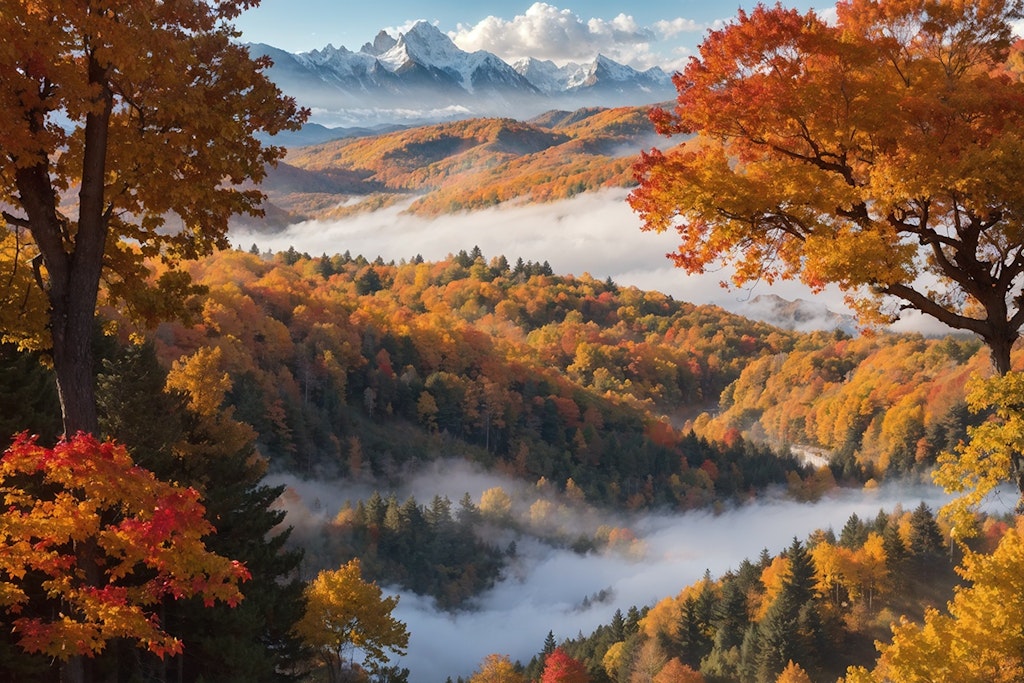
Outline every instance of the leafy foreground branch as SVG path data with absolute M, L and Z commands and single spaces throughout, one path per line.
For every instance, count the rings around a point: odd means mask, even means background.
M 182 642 L 165 631 L 154 608 L 165 599 L 202 598 L 209 606 L 218 600 L 234 606 L 242 597 L 238 584 L 249 579 L 249 571 L 240 563 L 208 551 L 202 538 L 213 531 L 196 491 L 160 481 L 151 472 L 135 465 L 123 446 L 81 434 L 50 449 L 37 445 L 34 439 L 22 433 L 0 459 L 0 492 L 4 508 L 0 515 L 0 606 L 14 615 L 13 629 L 21 648 L 63 660 L 80 655 L 91 656 L 100 653 L 113 639 L 125 639 L 159 656 L 180 653 Z

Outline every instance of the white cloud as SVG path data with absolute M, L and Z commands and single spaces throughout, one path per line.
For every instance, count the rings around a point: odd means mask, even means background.
M 702 32 L 708 29 L 707 25 L 695 21 L 691 19 L 680 18 L 669 20 L 660 20 L 656 22 L 653 27 L 660 37 L 665 38 L 671 38 L 682 34 L 689 33 Z
M 669 56 L 672 48 L 659 49 L 658 41 L 679 34 L 681 27 L 674 35 L 667 32 L 675 27 L 698 26 L 695 22 L 684 19 L 659 22 L 655 27 L 641 26 L 631 15 L 621 14 L 611 19 L 594 18 L 584 19 L 571 10 L 565 10 L 543 2 L 536 2 L 522 14 L 510 19 L 490 16 L 471 26 L 460 24 L 449 35 L 460 48 L 468 51 L 487 50 L 508 61 L 529 56 L 562 64 L 570 61 L 583 62 L 590 61 L 599 53 L 636 68 L 644 69 L 656 65 L 671 69 L 676 68 L 678 59 Z

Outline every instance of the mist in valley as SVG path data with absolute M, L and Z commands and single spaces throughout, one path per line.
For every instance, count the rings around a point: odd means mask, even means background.
M 412 633 L 408 653 L 399 663 L 411 670 L 411 683 L 441 683 L 448 677 L 469 677 L 488 653 L 506 654 L 525 663 L 540 651 L 549 630 L 560 642 L 609 622 L 615 610 L 651 605 L 701 578 L 707 570 L 715 577 L 766 549 L 774 555 L 819 527 L 840 530 L 852 512 L 868 519 L 899 504 L 910 510 L 923 500 L 935 511 L 947 498 L 938 488 L 922 484 L 887 484 L 873 491 L 838 491 L 813 504 L 800 504 L 779 496 L 717 512 L 657 513 L 628 516 L 579 505 L 558 507 L 562 532 L 592 536 L 601 525 L 630 529 L 637 539 L 630 546 L 580 554 L 527 535 L 497 537 L 500 547 L 515 539 L 517 555 L 497 584 L 475 600 L 474 609 L 451 613 L 438 609 L 432 599 L 388 587 L 385 592 L 402 595 L 395 613 Z M 399 262 L 419 255 L 432 262 L 478 245 L 487 259 L 503 254 L 510 261 L 548 262 L 556 274 L 590 275 L 601 280 L 609 277 L 620 285 L 660 291 L 685 302 L 714 304 L 749 317 L 772 320 L 750 304 L 757 295 L 773 294 L 788 300 L 803 299 L 842 315 L 849 312 L 835 287 L 816 295 L 798 283 L 759 284 L 745 290 L 725 289 L 720 284 L 730 276 L 725 269 L 693 277 L 674 267 L 665 255 L 676 247 L 678 235 L 645 233 L 626 201 L 626 189 L 590 193 L 551 204 L 521 204 L 429 219 L 401 213 L 409 203 L 339 221 L 300 223 L 276 234 L 233 231 L 231 240 L 238 248 L 283 251 L 291 247 L 314 256 L 344 253 Z M 455 461 L 440 461 L 409 474 L 393 492 L 400 502 L 411 496 L 426 506 L 436 494 L 451 499 L 454 508 L 466 492 L 478 503 L 484 490 L 500 485 L 514 498 L 513 512 L 526 521 L 538 494 L 537 487 Z M 277 475 L 268 483 L 289 485 L 287 524 L 314 528 L 334 518 L 346 501 L 366 500 L 377 485 L 367 481 L 307 481 Z M 920 318 L 902 323 L 897 329 L 937 332 L 937 327 Z M 829 325 L 823 309 L 821 321 L 803 321 L 804 330 Z
M 923 501 L 936 511 L 949 497 L 932 485 L 919 483 L 890 483 L 873 490 L 838 490 L 814 503 L 800 503 L 770 494 L 759 502 L 726 507 L 718 511 L 616 513 L 586 505 L 564 506 L 564 498 L 553 492 L 545 494 L 527 482 L 507 478 L 462 461 L 442 459 L 411 472 L 396 489 L 381 492 L 386 497 L 393 492 L 400 502 L 413 495 L 419 504 L 428 505 L 435 494 L 449 498 L 456 505 L 466 492 L 478 504 L 484 491 L 499 486 L 513 498 L 513 513 L 523 529 L 530 529 L 530 503 L 546 495 L 560 508 L 559 522 L 567 533 L 594 534 L 601 525 L 630 529 L 637 539 L 632 544 L 581 554 L 540 541 L 530 535 L 502 536 L 493 540 L 502 548 L 510 540 L 516 540 L 517 555 L 497 584 L 474 602 L 473 609 L 451 613 L 440 610 L 432 599 L 385 586 L 385 593 L 402 596 L 394 615 L 407 624 L 411 636 L 408 654 L 397 663 L 410 669 L 411 683 L 442 683 L 447 677 L 470 676 L 487 654 L 505 654 L 524 663 L 540 651 L 549 630 L 559 641 L 592 632 L 597 626 L 609 623 L 616 609 L 650 606 L 700 579 L 707 569 L 715 578 L 747 559 L 755 561 L 763 548 L 773 555 L 785 549 L 795 537 L 803 541 L 815 529 L 830 527 L 838 534 L 851 514 L 872 520 L 881 508 L 889 512 L 898 504 L 908 511 Z M 289 486 L 287 525 L 316 525 L 332 519 L 347 501 L 365 500 L 375 487 L 371 482 L 309 481 L 277 475 L 269 483 Z
M 817 294 L 798 282 L 757 283 L 741 289 L 722 287 L 732 274 L 728 268 L 712 269 L 701 275 L 689 275 L 672 265 L 666 254 L 677 249 L 678 235 L 673 231 L 659 234 L 641 231 L 641 221 L 626 202 L 626 189 L 608 189 L 546 204 L 509 203 L 499 207 L 429 219 L 403 213 L 412 201 L 338 221 L 306 221 L 274 233 L 235 229 L 230 239 L 237 248 L 248 249 L 254 244 L 262 251 L 284 251 L 291 247 L 314 256 L 343 253 L 398 262 L 419 255 L 429 261 L 443 260 L 449 255 L 478 246 L 487 259 L 503 254 L 513 265 L 517 259 L 549 263 L 556 275 L 581 275 L 585 273 L 602 280 L 609 277 L 618 284 L 663 292 L 678 300 L 698 304 L 713 304 L 742 315 L 773 322 L 771 310 L 751 305 L 756 296 L 774 294 L 786 300 L 804 299 L 841 315 L 851 315 L 840 292 L 834 285 Z M 942 334 L 949 330 L 917 314 L 900 321 L 893 330 Z M 801 329 L 832 329 L 834 322 L 826 315 L 802 321 Z

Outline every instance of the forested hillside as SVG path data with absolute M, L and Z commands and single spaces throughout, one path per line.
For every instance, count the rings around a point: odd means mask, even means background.
M 911 336 L 873 335 L 853 339 L 810 336 L 789 353 L 755 359 L 743 369 L 739 378 L 722 392 L 717 412 L 701 414 L 692 424 L 699 434 L 719 440 L 736 431 L 745 437 L 775 445 L 800 445 L 829 456 L 838 473 L 881 477 L 931 466 L 940 452 L 952 450 L 965 433 L 966 425 L 980 421 L 979 416 L 970 414 L 964 401 L 964 387 L 969 377 L 990 374 L 990 359 L 978 341 L 962 336 L 937 340 Z
M 593 683 L 627 682 L 641 678 L 666 681 L 775 683 L 779 681 L 834 681 L 852 666 L 874 659 L 876 641 L 887 642 L 891 639 L 890 625 L 901 615 L 915 620 L 948 602 L 958 581 L 948 543 L 948 530 L 940 527 L 932 510 L 922 502 L 912 510 L 881 511 L 871 520 L 852 515 L 841 530 L 819 529 L 805 539 L 794 538 L 788 548 L 775 555 L 764 549 L 758 558 L 744 560 L 735 568 L 716 578 L 706 573 L 703 579 L 652 605 L 617 610 L 611 621 L 590 633 L 558 642 L 550 635 L 545 646 L 524 669 L 527 680 L 537 680 L 545 670 L 551 654 L 557 649 L 578 663 Z M 987 517 L 973 546 L 982 553 L 992 552 L 1009 529 L 1007 522 Z
M 798 336 L 715 309 L 681 303 L 663 295 L 582 277 L 555 276 L 546 265 L 485 258 L 474 250 L 442 262 L 390 264 L 342 255 L 311 258 L 292 252 L 269 258 L 239 251 L 223 252 L 191 266 L 195 283 L 208 289 L 191 302 L 196 315 L 190 324 L 165 322 L 153 331 L 158 353 L 167 364 L 209 348 L 217 351 L 220 367 L 232 377 L 228 397 L 237 418 L 255 427 L 260 445 L 275 466 L 299 472 L 330 471 L 393 478 L 407 461 L 437 457 L 452 441 L 472 450 L 472 458 L 534 481 L 543 476 L 562 485 L 571 477 L 591 500 L 634 506 L 703 504 L 718 495 L 742 495 L 784 478 L 793 467 L 770 452 L 735 442 L 723 448 L 685 436 L 666 417 L 707 408 L 752 358 L 792 348 Z M 718 464 L 700 469 L 706 459 Z
M 238 511 L 279 494 L 294 512 L 303 506 L 287 490 L 258 486 L 263 467 L 304 477 L 341 477 L 379 490 L 270 543 L 304 551 L 303 577 L 359 557 L 367 576 L 435 597 L 439 609 L 463 609 L 516 561 L 515 537 L 585 553 L 606 548 L 629 554 L 636 537 L 628 527 L 579 526 L 593 508 L 684 509 L 750 499 L 770 487 L 800 498 L 815 498 L 836 485 L 922 470 L 961 437 L 968 420 L 962 396 L 965 378 L 983 369 L 987 357 L 973 341 L 880 335 L 853 338 L 842 332 L 797 333 L 609 281 L 554 274 L 547 264 L 484 255 L 474 248 L 433 264 L 417 257 L 395 264 L 342 255 L 268 254 L 255 249 L 222 251 L 187 266 L 195 285 L 179 320 L 165 320 L 150 328 L 133 326 L 114 308 L 106 310 L 118 334 L 104 341 L 99 397 L 103 424 L 159 473 L 189 480 L 220 502 L 212 509 L 242 530 Z M 387 492 L 416 466 L 441 458 L 460 458 L 532 484 L 534 497 L 516 501 L 498 487 L 479 500 L 400 500 Z M 4 366 L 5 415 L 44 434 L 57 434 L 59 422 L 40 420 L 56 397 L 31 388 L 47 386 L 44 372 L 32 359 L 7 349 Z M 792 444 L 831 457 L 831 468 L 805 467 L 787 453 Z M 246 463 L 248 473 L 233 491 L 218 492 L 224 469 Z M 263 582 L 297 567 L 297 556 L 286 556 L 262 570 Z M 242 538 L 269 528 L 280 516 L 246 519 Z M 264 610 L 290 598 L 270 590 Z M 192 643 L 193 652 L 209 647 L 205 636 Z M 255 441 L 260 459 L 245 455 Z M 160 422 L 155 415 L 182 415 Z
M 252 226 L 264 230 L 310 219 L 338 218 L 407 200 L 412 201 L 407 211 L 425 216 L 478 209 L 509 201 L 547 202 L 606 187 L 625 187 L 633 185 L 632 165 L 637 151 L 653 138 L 645 107 L 609 109 L 591 108 L 573 112 L 553 111 L 527 123 L 509 119 L 475 119 L 418 127 L 395 132 L 334 141 L 293 150 L 270 174 L 263 187 L 268 196 L 268 218 Z
M 526 478 L 573 479 L 592 500 L 639 506 L 655 504 L 688 505 L 704 500 L 694 487 L 734 494 L 769 483 L 751 471 L 735 473 L 720 461 L 709 482 L 693 471 L 706 459 L 695 445 L 683 459 L 679 452 L 690 428 L 711 441 L 744 450 L 741 436 L 779 448 L 808 447 L 835 459 L 836 475 L 859 481 L 924 468 L 959 439 L 969 418 L 962 397 L 967 376 L 986 371 L 987 356 L 973 340 L 880 334 L 854 338 L 840 332 L 794 333 L 732 315 L 719 308 L 686 304 L 661 294 L 586 277 L 555 276 L 546 265 L 485 256 L 474 249 L 441 262 L 384 263 L 346 255 L 312 257 L 291 251 L 272 257 L 238 251 L 223 252 L 191 266 L 195 282 L 208 289 L 191 302 L 196 316 L 190 325 L 166 321 L 153 331 L 159 354 L 168 363 L 206 347 L 217 348 L 232 379 L 230 399 L 237 416 L 255 427 L 263 450 L 278 466 L 306 472 L 325 467 L 352 473 L 353 438 L 361 441 L 358 467 L 385 477 L 407 460 L 432 456 L 442 436 L 474 447 L 477 458 Z M 379 443 L 382 425 L 406 425 L 406 443 Z

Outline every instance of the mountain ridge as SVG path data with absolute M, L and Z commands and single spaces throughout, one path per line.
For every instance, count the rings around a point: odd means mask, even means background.
M 656 66 L 642 72 L 600 54 L 587 64 L 571 62 L 561 66 L 532 58 L 508 63 L 489 51 L 465 52 L 436 27 L 422 20 L 395 38 L 383 31 L 356 51 L 330 44 L 321 49 L 295 54 L 264 43 L 246 44 L 252 56 L 268 56 L 273 63 L 266 73 L 286 93 L 314 111 L 313 121 L 325 125 L 365 126 L 401 122 L 414 124 L 480 116 L 510 116 L 521 119 L 532 117 L 550 109 L 575 109 L 588 106 L 632 106 L 670 99 L 676 94 L 668 73 Z
M 374 133 L 365 129 L 349 131 L 347 136 L 291 150 L 287 157 L 269 172 L 261 188 L 267 195 L 265 219 L 236 218 L 235 224 L 271 233 L 290 224 L 313 219 L 335 219 L 411 199 L 407 213 L 432 216 L 480 209 L 508 202 L 548 202 L 603 188 L 633 185 L 632 165 L 640 149 L 655 140 L 645 106 L 608 109 L 551 110 L 533 119 L 522 121 L 505 117 L 466 119 Z

